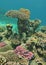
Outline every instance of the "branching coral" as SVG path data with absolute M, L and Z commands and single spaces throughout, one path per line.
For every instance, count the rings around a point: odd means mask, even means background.
M 42 21 L 38 19 L 32 20 L 29 19 L 28 22 L 29 20 L 30 27 L 34 28 L 33 29 L 34 32 L 36 29 L 37 29 L 41 22 Z
M 29 61 L 27 59 L 20 57 L 19 56 L 15 54 L 13 50 L 12 50 L 2 53 L 1 51 L 0 55 L 4 56 L 6 58 L 7 62 L 6 64 L 11 63 L 11 65 L 15 63 L 16 61 L 17 65 L 19 63 L 21 65 L 21 64 L 24 65 L 28 65 Z M 9 61 L 10 61 L 10 62 L 9 63 Z
M 1 55 L 0 56 L 0 65 L 4 65 L 6 62 L 6 58 Z

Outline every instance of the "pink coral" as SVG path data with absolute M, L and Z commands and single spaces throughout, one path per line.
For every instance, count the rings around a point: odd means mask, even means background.
M 32 52 L 30 52 L 22 47 L 23 46 L 20 46 L 16 47 L 17 48 L 13 51 L 18 55 L 20 55 L 25 58 L 29 60 L 31 60 L 33 56 L 34 56 Z
M 6 44 L 4 42 L 0 42 L 0 47 L 4 47 Z

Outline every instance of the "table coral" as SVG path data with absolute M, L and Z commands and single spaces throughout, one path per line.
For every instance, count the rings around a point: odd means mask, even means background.
M 14 18 L 18 18 L 22 20 L 25 20 L 30 18 L 30 10 L 23 8 L 22 8 L 18 10 L 11 10 L 5 13 L 7 14 L 4 15 L 9 16 Z
M 6 29 L 2 27 L 0 27 L 0 55 L 4 57 L 1 57 L 0 56 L 1 60 L 0 62 L 2 62 L 3 64 L 4 60 L 2 61 L 2 58 L 5 59 L 6 60 L 5 63 L 6 61 L 5 65 L 7 64 L 10 65 L 8 64 L 15 65 L 13 64 L 18 65 L 40 65 L 38 64 L 45 65 L 46 63 L 46 26 L 43 26 L 42 28 L 39 26 L 41 22 L 42 21 L 38 19 L 32 20 L 30 18 L 30 10 L 23 8 L 22 8 L 18 10 L 11 10 L 5 13 L 4 15 L 8 17 L 11 17 L 15 19 L 15 18 L 19 19 L 17 20 L 18 32 L 19 33 L 17 33 L 12 30 L 13 26 L 11 24 L 7 24 L 6 27 Z M 41 57 L 41 61 L 40 59 Z M 15 24 L 16 26 L 16 23 Z

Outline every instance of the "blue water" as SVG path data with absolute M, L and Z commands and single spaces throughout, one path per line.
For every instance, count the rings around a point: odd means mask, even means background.
M 37 18 L 42 20 L 41 26 L 42 25 L 46 25 L 46 0 L 0 0 L 0 9 L 4 9 L 2 10 L 4 11 L 1 10 L 1 11 L 4 15 L 5 9 L 7 11 L 12 9 L 16 9 L 25 8 L 29 9 L 31 12 L 30 18 L 32 19 L 36 19 Z M 5 19 L 4 20 L 5 22 Z M 10 22 L 10 21 L 9 20 L 9 22 Z M 14 22 L 13 21 L 13 23 L 14 23 Z
M 0 26 L 2 26 L 6 27 L 7 24 L 11 24 L 13 27 L 13 31 L 18 33 L 18 28 L 17 23 L 18 19 L 14 18 L 16 19 L 8 17 L 7 17 L 3 15 L 0 15 Z

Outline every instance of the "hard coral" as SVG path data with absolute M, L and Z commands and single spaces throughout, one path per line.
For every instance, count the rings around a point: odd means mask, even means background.
M 17 63 L 16 62 L 12 62 L 10 61 L 5 64 L 6 65 L 17 65 Z
M 0 47 L 0 52 L 5 52 L 9 50 L 12 50 L 13 49 L 10 44 L 6 44 L 5 47 L 3 44 L 3 47 Z M 2 45 L 2 44 L 1 43 L 1 45 Z
M 6 58 L 4 56 L 0 55 L 0 65 L 4 65 L 6 62 Z
M 9 16 L 14 18 L 18 18 L 22 20 L 26 20 L 29 19 L 30 16 L 29 13 L 30 15 L 29 10 L 25 9 L 21 9 L 19 10 L 11 10 L 5 13 L 7 14 L 4 15 Z
M 38 19 L 32 20 L 28 19 L 30 20 L 28 20 L 30 24 L 30 28 L 31 26 L 34 30 L 35 31 L 38 27 L 41 22 L 42 21 Z
M 1 55 L 5 57 L 7 62 L 5 65 L 8 64 L 14 65 L 16 62 L 17 64 L 15 65 L 18 65 L 18 64 L 21 65 L 28 65 L 29 61 L 26 59 L 21 57 L 21 58 L 17 55 L 15 54 L 13 50 L 9 50 L 9 51 L 3 53 L 2 51 L 0 54 Z
M 23 8 L 22 7 L 19 11 L 26 14 L 28 18 L 29 17 L 30 19 L 30 10 Z
M 46 30 L 46 26 L 42 26 L 41 29 L 42 32 L 45 32 Z
M 0 32 L 4 32 L 6 28 L 4 26 L 0 26 Z
M 13 51 L 18 55 L 20 55 L 25 58 L 29 60 L 31 60 L 33 57 L 33 53 L 28 51 L 29 50 L 25 50 L 23 47 L 19 46 Z
M 40 31 L 38 31 L 37 33 L 36 31 L 36 36 L 44 38 L 46 38 L 46 34 Z

